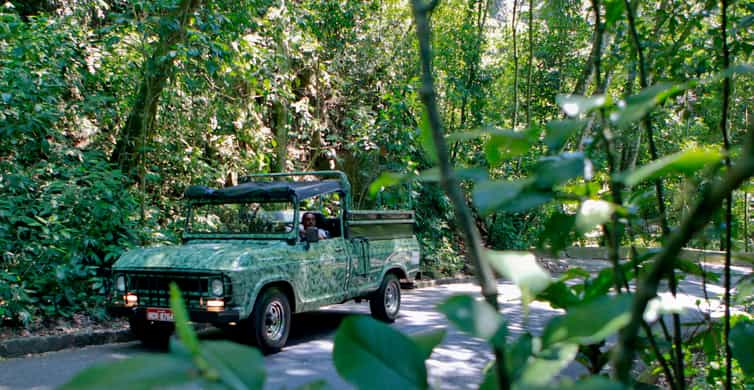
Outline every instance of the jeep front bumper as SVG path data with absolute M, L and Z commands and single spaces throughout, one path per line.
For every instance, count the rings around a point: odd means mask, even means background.
M 226 324 L 232 322 L 236 322 L 241 319 L 238 309 L 234 308 L 230 308 L 222 311 L 188 310 L 189 318 L 192 322 L 219 324 Z M 122 305 L 110 305 L 106 308 L 109 315 L 116 317 L 124 317 L 142 319 L 146 320 L 146 308 L 141 306 L 129 307 Z

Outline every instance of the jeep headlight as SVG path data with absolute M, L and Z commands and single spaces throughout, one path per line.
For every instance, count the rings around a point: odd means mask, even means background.
M 222 280 L 218 279 L 213 279 L 211 282 L 210 286 L 210 290 L 213 295 L 217 297 L 222 297 L 224 293 L 224 286 Z
M 117 291 L 125 293 L 126 289 L 126 280 L 124 275 L 118 275 L 116 278 L 116 283 L 115 283 Z

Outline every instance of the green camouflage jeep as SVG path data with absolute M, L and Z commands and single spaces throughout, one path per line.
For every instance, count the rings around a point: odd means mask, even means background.
M 182 246 L 140 248 L 126 252 L 113 266 L 113 288 L 110 297 L 110 313 L 129 317 L 131 329 L 137 337 L 147 344 L 165 344 L 173 330 L 173 316 L 169 306 L 169 284 L 174 281 L 181 290 L 192 321 L 212 324 L 242 335 L 268 353 L 280 350 L 287 341 L 292 313 L 315 310 L 322 306 L 354 300 L 368 300 L 373 317 L 388 322 L 394 321 L 399 313 L 401 294 L 399 280 L 412 280 L 418 271 L 419 246 L 413 231 L 414 215 L 412 211 L 351 211 L 350 183 L 344 173 L 336 171 L 252 175 L 243 179 L 240 185 L 220 189 L 192 186 L 185 191 L 188 209 Z M 306 213 L 314 214 L 316 225 L 304 228 L 300 223 Z

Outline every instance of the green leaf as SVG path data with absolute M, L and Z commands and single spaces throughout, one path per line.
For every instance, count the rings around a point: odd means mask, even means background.
M 429 331 L 413 334 L 409 336 L 419 349 L 421 352 L 424 360 L 428 359 L 432 352 L 434 348 L 442 342 L 446 334 L 446 330 L 442 329 L 438 330 Z
M 748 318 L 748 321 L 740 321 L 733 326 L 730 331 L 730 340 L 732 355 L 738 362 L 743 372 L 748 376 L 754 376 L 754 320 Z
M 709 165 L 717 163 L 723 158 L 722 153 L 716 150 L 698 149 L 691 149 L 660 158 L 631 172 L 618 176 L 617 179 L 622 181 L 628 186 L 634 186 L 644 181 L 660 178 L 672 174 L 679 174 L 690 175 L 699 170 Z
M 741 278 L 736 284 L 736 293 L 734 297 L 734 302 L 739 305 L 742 305 L 750 301 L 754 300 L 754 278 L 750 277 L 754 275 L 754 274 L 750 274 L 748 278 Z
M 692 275 L 706 278 L 707 282 L 716 282 L 720 280 L 720 275 L 714 272 L 710 271 L 705 271 L 697 262 L 682 258 L 676 258 L 676 261 L 674 263 L 676 269 L 683 271 L 684 274 Z
M 581 234 L 587 233 L 591 231 L 596 227 L 610 220 L 615 207 L 612 203 L 600 200 L 590 200 L 583 201 L 575 218 L 575 226 L 577 231 Z
M 588 378 L 577 382 L 571 386 L 566 387 L 567 389 L 580 390 L 623 390 L 627 388 L 622 384 L 614 381 L 602 376 L 592 376 Z
M 558 308 L 567 309 L 582 302 L 569 286 L 562 281 L 558 281 L 549 285 L 548 288 L 537 295 L 537 300 L 549 302 L 553 308 Z
M 575 358 L 578 352 L 578 345 L 574 344 L 563 344 L 549 348 L 536 355 L 534 359 L 530 360 L 523 370 L 519 379 L 516 384 L 523 387 L 546 385 L 564 368 Z
M 295 388 L 297 390 L 326 390 L 331 388 L 325 380 L 317 380 L 315 381 L 301 385 Z
M 499 381 L 496 368 L 496 361 L 495 360 L 488 362 L 483 370 L 483 380 L 479 387 L 479 390 L 497 390 Z
M 199 353 L 199 342 L 197 337 L 191 326 L 189 324 L 189 317 L 180 291 L 175 282 L 171 282 L 170 287 L 170 301 L 171 309 L 174 315 L 175 321 L 176 332 L 179 338 L 190 352 L 192 356 L 197 356 Z
M 510 379 L 513 383 L 518 380 L 524 371 L 531 356 L 533 351 L 533 338 L 528 332 L 523 334 L 507 348 L 506 360 L 508 364 L 508 370 Z
M 537 141 L 539 128 L 532 128 L 524 131 L 499 131 L 492 133 L 490 138 L 485 145 L 484 149 L 487 160 L 491 166 L 498 166 L 503 160 L 517 157 L 526 153 L 530 150 L 532 144 Z
M 514 181 L 489 181 L 480 183 L 475 186 L 473 194 L 474 203 L 482 214 L 487 214 L 493 211 L 498 207 L 509 203 L 517 198 L 528 184 L 529 180 L 518 180 Z
M 221 381 L 225 384 L 233 388 L 240 389 L 261 389 L 264 385 L 266 374 L 263 356 L 258 350 L 232 342 L 226 341 L 209 341 L 201 343 L 201 354 L 206 360 L 208 364 L 216 370 Z
M 436 147 L 434 142 L 432 130 L 429 121 L 428 114 L 424 109 L 422 116 L 420 124 L 420 131 L 419 140 L 422 147 L 426 154 L 429 161 L 434 165 L 438 162 L 438 156 Z
M 489 340 L 498 335 L 502 328 L 506 327 L 503 317 L 486 302 L 475 299 L 467 295 L 457 295 L 449 298 L 442 303 L 437 307 L 438 311 L 444 313 L 450 322 L 459 329 L 471 335 L 482 339 Z
M 553 120 L 548 122 L 546 126 L 547 131 L 544 142 L 548 147 L 551 152 L 558 153 L 569 137 L 575 133 L 582 130 L 586 125 L 588 121 L 580 120 Z
M 504 277 L 510 280 L 520 288 L 522 293 L 522 299 L 525 303 L 529 301 L 540 292 L 547 288 L 551 281 L 550 274 L 538 264 L 534 255 L 529 252 L 507 251 L 499 251 L 487 250 L 483 253 L 486 261 L 490 263 L 494 269 Z
M 592 110 L 606 106 L 609 103 L 607 98 L 603 95 L 597 95 L 589 97 L 574 95 L 559 95 L 555 98 L 557 103 L 565 113 L 567 116 L 574 117 L 591 112 Z
M 377 193 L 383 190 L 384 188 L 393 186 L 401 183 L 404 179 L 405 175 L 397 173 L 389 172 L 383 172 L 379 177 L 370 184 L 369 188 L 369 192 L 370 196 L 374 197 Z
M 542 234 L 540 242 L 540 247 L 548 247 L 550 252 L 555 255 L 560 251 L 571 245 L 575 238 L 572 232 L 575 222 L 576 216 L 557 212 L 551 215 L 545 224 L 545 228 Z
M 474 203 L 482 215 L 486 215 L 496 210 L 511 212 L 522 212 L 541 205 L 553 199 L 554 195 L 549 192 L 542 192 L 530 188 L 532 182 L 528 179 L 511 181 L 486 181 L 476 185 L 473 192 Z
M 621 128 L 625 128 L 647 115 L 655 106 L 662 103 L 668 98 L 673 96 L 683 91 L 688 88 L 687 84 L 658 83 L 643 90 L 639 93 L 627 98 L 624 105 L 616 111 L 610 114 L 611 121 L 617 126 Z
M 536 168 L 536 176 L 534 184 L 537 189 L 549 191 L 555 186 L 566 182 L 571 179 L 585 175 L 585 160 L 583 154 L 578 152 L 569 152 L 556 156 L 542 157 Z
M 605 22 L 607 26 L 611 26 L 615 24 L 619 20 L 620 20 L 623 14 L 625 9 L 625 5 L 623 0 L 607 0 L 605 3 L 606 14 L 606 18 Z
M 197 374 L 190 360 L 182 359 L 169 355 L 140 355 L 126 359 L 94 366 L 78 374 L 60 388 L 81 390 L 90 389 L 124 389 L 168 387 L 186 383 L 196 378 Z
M 467 167 L 463 168 L 458 168 L 454 169 L 454 173 L 458 179 L 464 180 L 479 181 L 488 180 L 489 176 L 488 172 L 486 169 L 475 167 Z M 421 172 L 418 179 L 423 182 L 440 182 L 440 172 L 439 167 L 434 167 L 429 169 L 428 169 Z
M 421 350 L 408 336 L 404 335 L 387 325 L 365 316 L 353 316 L 345 319 L 336 332 L 333 359 L 336 369 L 340 376 L 360 389 L 426 389 L 428 385 L 424 356 L 425 352 Z
M 576 306 L 570 308 L 565 315 L 553 318 L 546 326 L 542 338 L 542 343 L 544 347 L 559 343 L 566 343 L 589 344 L 598 342 L 615 333 L 630 322 L 630 307 L 632 299 L 630 295 L 624 294 L 616 296 L 602 296 L 588 303 Z

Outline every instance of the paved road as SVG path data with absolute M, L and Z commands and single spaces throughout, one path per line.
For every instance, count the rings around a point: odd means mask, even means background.
M 477 388 L 481 371 L 493 354 L 484 342 L 467 336 L 451 328 L 443 316 L 433 310 L 434 306 L 453 294 L 478 294 L 478 286 L 466 283 L 403 291 L 401 315 L 395 324 L 396 328 L 408 334 L 439 328 L 448 328 L 448 334 L 442 344 L 436 348 L 428 363 L 431 384 L 433 388 Z M 351 303 L 328 307 L 318 312 L 295 315 L 288 346 L 280 353 L 266 357 L 267 388 L 293 387 L 319 379 L 324 379 L 334 388 L 351 388 L 337 374 L 331 360 L 334 333 L 344 316 L 355 314 L 368 314 L 368 303 Z M 79 371 L 94 364 L 124 358 L 137 353 L 159 353 L 145 350 L 138 343 L 134 342 L 61 351 L 23 358 L 0 361 L 0 390 L 21 389 L 50 389 L 64 383 Z M 509 321 L 510 333 L 515 336 L 527 329 L 537 333 L 551 317 L 560 313 L 543 303 L 535 303 L 530 306 L 527 318 L 523 317 L 517 288 L 506 282 L 499 282 L 501 311 Z M 696 308 L 696 301 L 703 297 L 700 280 L 689 278 L 681 283 L 678 302 L 687 309 L 684 317 L 688 320 L 698 319 L 700 315 Z M 579 264 L 591 270 L 604 266 L 604 262 L 586 261 Z M 564 375 L 575 376 L 584 371 L 575 364 L 565 370 Z M 715 298 L 723 290 L 718 286 L 708 286 L 710 297 Z M 713 300 L 710 308 L 714 317 L 721 313 L 718 301 Z M 205 338 L 218 338 L 220 334 L 209 332 Z M 752 271 L 738 268 L 739 273 Z M 715 270 L 719 270 L 719 266 L 711 266 Z

